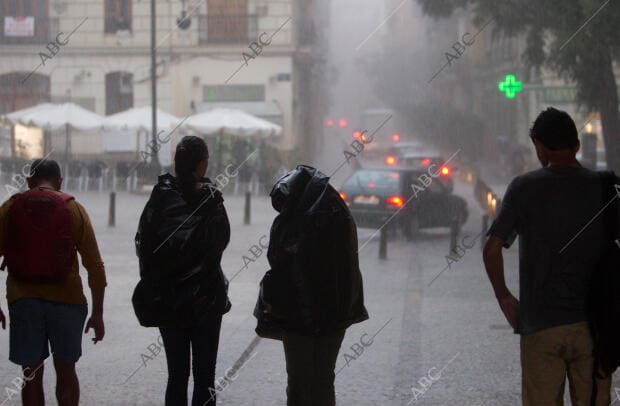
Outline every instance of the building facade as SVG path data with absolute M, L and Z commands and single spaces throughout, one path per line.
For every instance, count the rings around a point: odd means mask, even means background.
M 151 2 L 146 0 L 0 0 L 0 115 L 47 101 L 56 102 L 71 101 L 102 115 L 112 114 L 134 107 L 151 105 Z M 297 142 L 293 122 L 293 61 L 296 48 L 294 35 L 293 0 L 177 0 L 156 2 L 157 98 L 159 108 L 181 118 L 216 107 L 238 108 L 283 126 L 283 135 L 275 142 L 281 149 L 290 149 Z M 93 136 L 75 138 L 71 147 L 85 155 L 95 155 L 104 151 L 101 140 Z

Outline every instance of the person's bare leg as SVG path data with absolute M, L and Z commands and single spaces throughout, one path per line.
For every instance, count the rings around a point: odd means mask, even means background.
M 44 362 L 36 366 L 28 367 L 23 367 L 23 373 L 24 385 L 22 389 L 22 402 L 23 406 L 44 406 L 45 402 L 44 398 L 43 383 Z
M 57 377 L 56 394 L 59 406 L 78 406 L 80 394 L 79 383 L 75 368 L 75 363 L 69 363 L 56 358 L 54 358 L 54 363 Z

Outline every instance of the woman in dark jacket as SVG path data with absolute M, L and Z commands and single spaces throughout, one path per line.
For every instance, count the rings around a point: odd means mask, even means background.
M 335 406 L 334 381 L 334 370 L 338 353 L 346 330 L 350 325 L 369 319 L 364 304 L 362 278 L 358 263 L 356 227 L 348 208 L 335 189 L 329 185 L 329 178 L 312 167 L 299 166 L 278 181 L 271 192 L 272 205 L 279 213 L 272 226 L 268 251 L 268 258 L 271 268 L 262 280 L 259 299 L 254 314 L 258 320 L 257 333 L 263 337 L 283 340 L 288 377 L 287 397 L 289 406 Z
M 169 174 L 161 175 L 142 214 L 136 240 L 136 247 L 140 262 L 140 281 L 133 295 L 134 308 L 141 324 L 148 327 L 159 327 L 165 348 L 169 375 L 165 398 L 165 406 L 176 406 L 187 405 L 187 392 L 191 357 L 194 380 L 192 406 L 204 406 L 215 405 L 214 381 L 220 329 L 223 314 L 231 308 L 227 295 L 228 282 L 221 269 L 220 263 L 223 252 L 229 242 L 230 228 L 221 193 L 209 179 L 204 177 L 208 166 L 208 149 L 201 137 L 183 137 L 176 149 L 175 160 L 176 177 Z

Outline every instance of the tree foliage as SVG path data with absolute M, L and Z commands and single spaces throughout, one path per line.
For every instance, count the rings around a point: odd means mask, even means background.
M 607 153 L 607 162 L 613 169 L 620 170 L 620 119 L 618 113 L 618 97 L 613 62 L 620 58 L 620 31 L 617 26 L 620 21 L 620 3 L 609 0 L 418 0 L 425 14 L 438 18 L 449 17 L 458 8 L 471 10 L 475 16 L 474 21 L 477 25 L 492 18 L 494 22 L 494 29 L 508 36 L 522 35 L 527 40 L 523 57 L 530 66 L 549 68 L 567 80 L 575 82 L 577 89 L 577 102 L 588 110 L 600 112 Z

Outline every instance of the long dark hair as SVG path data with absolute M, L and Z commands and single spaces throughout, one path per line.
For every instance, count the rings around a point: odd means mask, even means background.
M 175 171 L 181 191 L 186 198 L 190 198 L 196 196 L 195 185 L 198 180 L 195 176 L 194 173 L 199 163 L 209 157 L 208 147 L 203 139 L 196 136 L 186 136 L 181 139 L 176 148 L 174 161 Z

